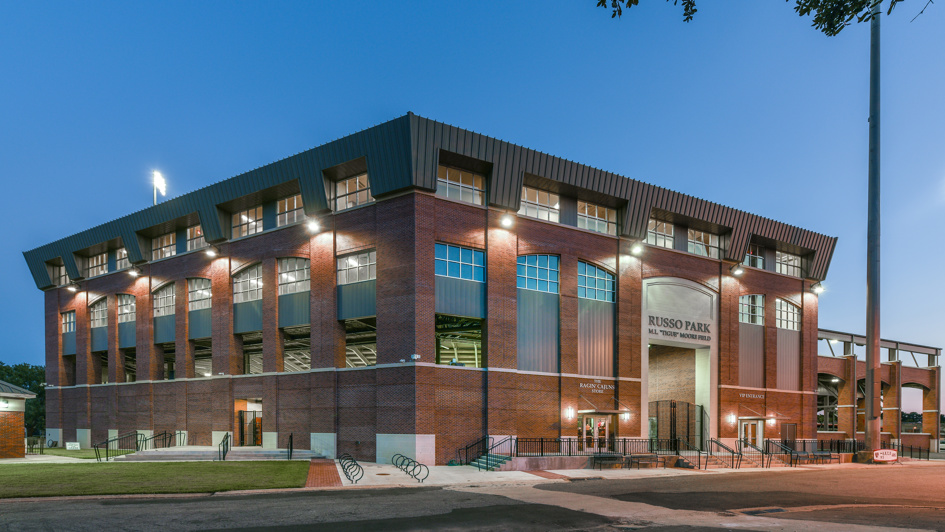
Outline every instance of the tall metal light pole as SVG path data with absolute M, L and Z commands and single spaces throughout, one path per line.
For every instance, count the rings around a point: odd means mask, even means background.
M 881 448 L 881 386 L 878 378 L 881 365 L 880 356 L 880 28 L 881 2 L 877 2 L 872 8 L 870 54 L 870 95 L 868 185 L 868 236 L 867 259 L 867 308 L 866 385 L 865 440 L 868 450 L 872 451 Z

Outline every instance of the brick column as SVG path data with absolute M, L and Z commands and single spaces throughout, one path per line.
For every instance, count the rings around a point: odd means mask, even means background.
M 802 296 L 801 305 L 802 321 L 800 355 L 800 391 L 815 392 L 815 394 L 802 394 L 801 424 L 799 438 L 817 438 L 817 399 L 816 392 L 818 384 L 817 352 L 818 332 L 818 296 L 810 291 L 808 281 L 802 281 Z
M 579 339 L 578 324 L 578 313 L 577 280 L 578 260 L 574 255 L 562 253 L 560 257 L 559 312 L 559 336 L 560 340 L 559 355 L 559 372 L 567 374 L 578 374 L 578 343 Z
M 61 345 L 61 318 L 59 296 L 60 289 L 52 289 L 44 293 L 45 317 L 45 354 L 46 382 L 51 385 L 62 386 L 66 384 L 66 372 L 63 363 Z M 47 406 L 47 421 L 49 418 L 49 412 Z
M 328 368 L 345 367 L 345 333 L 343 323 L 338 320 L 337 305 L 337 279 L 335 253 L 335 235 L 333 227 L 328 227 L 310 239 L 310 311 L 311 368 Z M 324 219 L 325 225 L 333 224 L 334 217 Z M 385 258 L 378 256 L 378 263 L 383 262 Z M 317 380 L 324 384 L 323 380 Z
M 641 361 L 642 271 L 642 261 L 630 252 L 633 242 L 625 239 L 619 240 L 617 260 L 616 329 L 615 362 L 615 377 L 640 379 L 642 373 Z M 621 403 L 620 408 L 631 407 L 630 420 L 625 420 L 622 416 L 618 416 L 618 437 L 648 436 L 642 433 L 648 425 L 644 421 L 641 406 L 647 399 L 641 396 L 642 388 L 640 382 L 617 380 L 615 388 L 615 398 Z
M 931 434 L 931 445 L 934 450 L 938 451 L 938 446 L 940 430 L 940 399 L 939 395 L 941 387 L 941 370 L 940 365 L 929 369 L 933 374 L 931 381 L 933 388 L 923 390 L 923 408 L 922 421 L 923 432 Z
M 175 289 L 175 379 L 184 378 L 191 378 L 195 377 L 194 360 L 194 344 L 189 339 L 189 290 L 187 280 L 182 279 L 177 282 Z
M 891 438 L 900 440 L 901 434 L 902 391 L 901 384 L 901 361 L 895 361 L 882 364 L 889 367 L 889 388 L 883 392 L 883 415 L 881 428 L 881 432 L 887 432 L 891 433 Z
M 516 264 L 518 253 L 518 239 L 514 229 L 505 229 L 500 225 L 501 212 L 491 210 L 487 212 L 486 230 L 486 297 L 487 319 L 485 339 L 486 364 L 489 369 L 517 369 L 517 307 Z M 514 388 L 517 375 L 504 372 L 488 371 L 486 378 L 486 432 L 495 435 L 516 435 L 516 405 L 511 403 L 509 395 Z
M 238 375 L 243 373 L 242 341 L 233 334 L 233 301 L 230 259 L 226 255 L 213 260 L 210 270 L 212 297 L 212 374 Z M 221 246 L 225 254 L 227 246 Z
M 279 316 L 278 311 L 278 281 L 277 258 L 272 257 L 262 260 L 263 298 L 262 304 L 263 312 L 262 330 L 263 336 L 262 344 L 263 352 L 263 373 L 280 372 L 284 371 L 283 340 L 283 334 L 278 325 Z
M 153 380 L 163 380 L 163 352 L 155 346 L 153 336 L 153 309 L 152 305 L 153 295 L 152 279 L 150 273 L 150 267 L 145 267 L 146 276 L 139 277 L 135 284 L 136 293 L 136 381 Z M 137 428 L 143 428 L 140 424 Z
M 856 435 L 856 359 L 854 354 L 845 354 L 843 358 L 844 360 L 844 376 L 838 387 L 838 430 L 846 433 L 848 439 L 855 439 Z M 847 344 L 844 345 L 846 350 Z
M 119 348 L 118 333 L 118 299 L 117 294 L 109 294 L 107 304 L 107 343 L 108 353 L 109 383 L 125 382 L 124 357 Z
M 76 320 L 75 325 L 76 337 L 76 385 L 97 383 L 95 376 L 95 365 L 92 360 L 90 349 L 90 331 L 87 300 L 89 295 L 85 289 L 74 294 L 71 305 L 75 313 Z

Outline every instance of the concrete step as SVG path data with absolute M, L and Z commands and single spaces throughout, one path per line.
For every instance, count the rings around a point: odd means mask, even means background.
M 117 457 L 113 460 L 120 461 L 210 461 L 219 459 L 219 449 L 209 446 L 201 449 L 187 448 L 170 448 L 142 451 Z M 287 449 L 231 448 L 226 455 L 226 461 L 259 460 L 287 460 Z M 315 458 L 324 458 L 322 454 L 307 450 L 293 450 L 293 460 L 309 460 Z

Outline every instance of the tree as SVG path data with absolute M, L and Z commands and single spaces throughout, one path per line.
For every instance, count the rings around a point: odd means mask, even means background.
M 883 0 L 795 0 L 794 10 L 801 16 L 808 16 L 813 14 L 812 26 L 818 30 L 829 36 L 835 36 L 855 19 L 859 22 L 865 22 L 872 19 L 872 9 L 876 4 L 881 4 Z M 639 0 L 598 0 L 597 7 L 610 8 L 612 12 L 612 18 L 620 17 L 624 9 L 629 9 L 633 6 L 639 4 Z M 691 21 L 697 11 L 695 0 L 681 0 L 685 22 Z M 905 0 L 890 0 L 886 14 L 890 14 L 896 5 Z M 672 0 L 674 5 L 678 5 L 680 0 Z
M 8 365 L 0 361 L 0 380 L 26 389 L 36 394 L 36 398 L 26 400 L 25 417 L 25 424 L 29 435 L 40 433 L 45 429 L 45 367 L 23 363 L 12 365 Z

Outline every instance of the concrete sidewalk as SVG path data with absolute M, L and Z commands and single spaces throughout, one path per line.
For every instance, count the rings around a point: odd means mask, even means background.
M 61 463 L 94 463 L 97 461 L 93 458 L 89 459 L 85 459 L 52 455 L 27 455 L 23 458 L 0 459 L 0 466 L 7 464 L 38 464 Z

